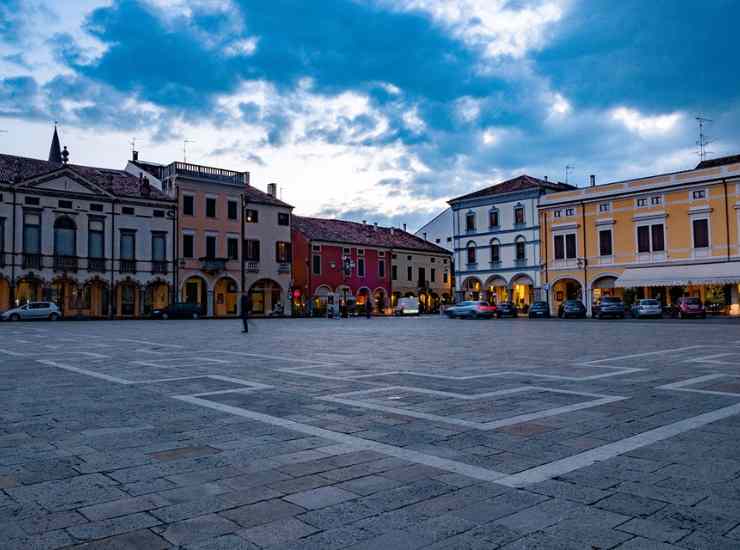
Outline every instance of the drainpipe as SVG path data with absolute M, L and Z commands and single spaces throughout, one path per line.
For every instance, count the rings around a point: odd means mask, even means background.
M 240 221 L 240 235 L 241 239 L 239 256 L 241 261 L 240 262 L 241 296 L 245 295 L 246 276 L 245 265 L 246 258 L 245 257 L 245 218 L 244 218 L 246 206 L 246 201 L 245 194 L 241 192 L 240 197 L 241 206 Z M 241 310 L 242 300 L 240 300 L 239 314 L 243 316 L 244 314 Z
M 547 219 L 546 212 L 541 212 L 541 225 L 543 228 L 543 232 L 542 230 L 540 234 L 544 236 L 544 240 L 543 244 L 544 248 L 544 266 L 545 284 L 549 285 L 548 262 L 548 243 L 549 239 L 547 233 Z M 549 308 L 549 288 L 546 294 L 546 300 Z M 543 241 L 541 237 L 541 242 Z
M 582 232 L 584 253 L 583 264 L 583 275 L 584 279 L 583 290 L 583 296 L 587 303 L 592 307 L 590 293 L 587 297 L 588 283 L 587 272 L 588 266 L 587 247 L 586 224 L 585 209 L 585 205 L 583 201 L 581 201 L 582 221 Z
M 731 261 L 730 233 L 729 217 L 728 194 L 728 190 L 726 178 L 723 178 L 724 197 L 725 211 L 726 238 L 726 248 L 727 262 Z
M 111 206 L 112 215 L 111 234 L 111 259 L 110 278 L 109 301 L 109 310 L 108 315 L 112 320 L 115 306 L 115 293 L 114 280 L 115 258 L 115 235 L 116 227 L 115 229 L 116 215 L 116 206 L 117 200 L 113 199 Z
M 17 256 L 17 245 L 16 238 L 17 231 L 16 212 L 17 208 L 16 203 L 16 191 L 15 186 L 13 186 L 12 193 L 12 200 L 13 208 L 12 221 L 13 225 L 12 234 L 13 244 L 12 248 L 13 254 L 11 262 L 11 273 L 10 296 L 10 305 L 15 305 L 15 295 L 16 285 L 15 272 Z
M 172 234 L 173 244 L 172 248 L 173 264 L 173 275 L 172 273 L 173 286 L 171 294 L 170 303 L 173 304 L 178 301 L 179 275 L 179 229 L 178 225 L 179 221 L 179 188 L 176 191 L 176 197 L 172 227 Z

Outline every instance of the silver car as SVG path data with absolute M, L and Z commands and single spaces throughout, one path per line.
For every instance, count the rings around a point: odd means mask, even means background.
M 37 320 L 42 319 L 55 321 L 61 319 L 62 315 L 58 307 L 53 302 L 31 302 L 16 308 L 8 310 L 0 314 L 0 320 L 7 321 L 32 320 Z
M 632 306 L 631 313 L 633 318 L 645 318 L 649 317 L 658 318 L 662 317 L 662 305 L 658 300 L 652 299 L 641 299 Z

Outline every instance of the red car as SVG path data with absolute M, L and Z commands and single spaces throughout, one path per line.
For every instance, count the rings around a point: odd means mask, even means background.
M 465 301 L 445 310 L 445 314 L 451 318 L 466 318 L 470 319 L 487 318 L 492 318 L 496 313 L 497 309 L 495 305 L 491 305 L 483 301 Z
M 673 306 L 672 312 L 674 317 L 681 319 L 695 317 L 706 318 L 706 311 L 700 299 L 695 297 L 684 297 L 679 299 Z

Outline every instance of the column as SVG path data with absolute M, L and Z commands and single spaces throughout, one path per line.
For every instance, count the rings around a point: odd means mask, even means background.
M 207 292 L 207 316 L 209 317 L 213 317 L 214 315 L 214 291 L 209 289 Z

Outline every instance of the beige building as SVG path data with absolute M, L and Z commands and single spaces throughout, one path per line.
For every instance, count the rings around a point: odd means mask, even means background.
M 452 280 L 453 272 L 451 262 L 451 253 L 437 246 L 420 239 L 415 248 L 391 248 L 391 306 L 395 306 L 399 298 L 412 296 L 418 298 L 423 311 L 429 312 L 438 310 L 439 306 L 451 303 L 452 299 Z

